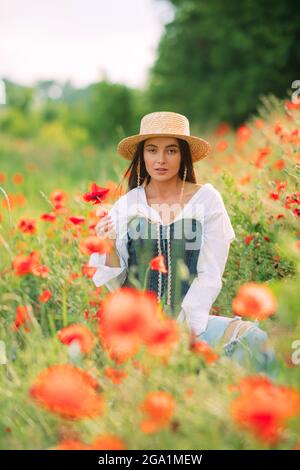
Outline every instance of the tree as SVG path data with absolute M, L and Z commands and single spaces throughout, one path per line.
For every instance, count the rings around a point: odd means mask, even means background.
M 173 110 L 185 114 L 195 122 L 203 124 L 225 120 L 237 125 L 255 111 L 259 98 L 263 95 L 272 93 L 279 97 L 285 97 L 293 80 L 300 78 L 300 49 L 297 41 L 300 36 L 300 10 L 296 2 L 289 0 L 232 0 L 226 3 L 219 0 L 202 1 L 196 0 L 168 0 L 175 8 L 175 18 L 167 25 L 158 47 L 157 59 L 150 71 L 147 93 L 154 107 L 164 110 Z

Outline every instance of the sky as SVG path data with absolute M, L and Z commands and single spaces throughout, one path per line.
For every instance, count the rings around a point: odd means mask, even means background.
M 165 24 L 173 19 L 173 10 L 167 1 L 161 0 L 0 0 L 0 80 L 4 78 L 25 85 L 32 85 L 38 80 L 54 79 L 60 82 L 70 80 L 74 87 L 84 87 L 93 82 L 106 78 L 113 82 L 123 83 L 141 89 L 147 81 L 147 73 L 156 56 L 156 49 Z

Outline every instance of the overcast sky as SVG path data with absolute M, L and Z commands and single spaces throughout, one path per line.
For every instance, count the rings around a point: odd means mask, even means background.
M 102 78 L 104 73 L 112 82 L 120 82 L 136 87 L 142 87 L 146 81 L 148 69 L 154 61 L 158 42 L 166 22 L 172 21 L 173 11 L 166 1 L 158 0 L 0 0 L 0 77 L 31 85 L 37 80 L 52 79 L 63 81 L 70 79 L 75 87 L 81 87 Z

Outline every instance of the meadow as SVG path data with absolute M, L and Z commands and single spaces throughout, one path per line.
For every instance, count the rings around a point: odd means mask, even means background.
M 83 199 L 93 183 L 110 190 L 104 203 L 112 203 L 118 197 L 117 186 L 126 167 L 114 148 L 99 149 L 91 145 L 74 148 L 70 137 L 52 133 L 42 139 L 19 139 L 0 133 L 0 449 L 300 449 L 300 313 L 299 309 L 300 261 L 300 105 L 270 97 L 258 105 L 257 113 L 234 132 L 227 123 L 222 123 L 205 136 L 213 145 L 212 156 L 195 164 L 198 183 L 210 182 L 221 192 L 237 237 L 232 244 L 223 279 L 223 288 L 210 313 L 234 317 L 233 302 L 237 297 L 243 305 L 243 318 L 259 320 L 261 328 L 267 331 L 276 352 L 279 364 L 276 380 L 242 367 L 220 352 L 192 340 L 186 327 L 165 316 L 142 291 L 111 293 L 104 286 L 97 289 L 92 281 L 93 269 L 87 266 L 89 253 L 104 247 L 95 238 L 96 206 Z M 253 299 L 248 299 L 239 289 L 254 282 Z

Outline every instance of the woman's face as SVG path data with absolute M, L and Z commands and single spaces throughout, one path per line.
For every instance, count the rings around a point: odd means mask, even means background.
M 176 138 L 170 137 L 154 137 L 146 140 L 144 144 L 144 158 L 146 169 L 151 178 L 162 181 L 163 180 L 167 180 L 177 175 L 179 171 L 181 159 L 180 149 Z M 165 169 L 166 171 L 159 172 L 158 169 Z

